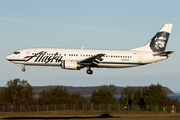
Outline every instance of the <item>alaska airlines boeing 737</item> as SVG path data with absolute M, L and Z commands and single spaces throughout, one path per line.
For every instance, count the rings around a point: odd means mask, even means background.
M 149 64 L 155 63 L 159 61 L 164 60 L 168 58 L 169 54 L 173 53 L 173 51 L 165 51 L 165 50 L 172 27 L 172 24 L 165 24 L 149 42 L 144 46 L 132 49 L 126 51 L 118 50 L 108 50 L 86 49 L 73 49 L 51 48 L 28 48 L 15 51 L 14 53 L 6 57 L 6 59 L 14 63 L 23 67 L 22 69 L 23 73 L 25 70 L 25 66 L 31 65 L 34 66 L 62 66 L 60 67 L 64 69 L 75 70 L 79 70 L 85 67 L 87 67 L 87 74 L 91 74 L 94 72 L 90 69 L 94 67 L 99 68 L 122 68 L 139 66 Z

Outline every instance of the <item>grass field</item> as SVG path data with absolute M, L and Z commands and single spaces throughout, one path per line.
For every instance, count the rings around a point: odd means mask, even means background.
M 138 120 L 180 120 L 180 113 L 174 113 L 176 114 L 157 112 L 148 112 L 122 111 L 71 111 L 73 110 L 69 111 L 68 110 L 66 111 L 57 111 L 39 112 L 3 112 L 0 113 L 0 119 L 29 119 L 27 120 L 34 119 L 69 119 L 73 120 L 74 119 L 93 120 L 99 119 L 108 120 L 120 120 L 118 119 L 125 120 L 133 120 L 131 119 Z

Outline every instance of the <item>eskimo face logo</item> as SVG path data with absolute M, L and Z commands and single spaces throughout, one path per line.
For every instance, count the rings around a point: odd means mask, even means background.
M 166 47 L 163 45 L 165 45 L 166 37 L 156 37 L 155 40 L 155 48 L 158 49 Z
M 61 61 L 63 57 L 64 56 L 60 56 L 59 57 L 58 52 L 53 55 L 54 54 L 48 55 L 47 52 L 42 51 L 38 53 L 36 53 L 36 54 L 32 56 L 27 56 L 23 58 L 26 59 L 27 59 L 26 62 L 34 58 L 35 58 L 34 62 L 45 62 L 45 64 L 50 63 L 54 61 L 60 63 L 58 62 L 62 62 Z

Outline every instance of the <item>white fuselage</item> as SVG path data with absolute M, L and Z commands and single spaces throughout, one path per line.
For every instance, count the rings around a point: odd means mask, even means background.
M 165 50 L 170 33 L 172 28 L 172 24 L 165 24 L 148 43 L 144 46 L 125 51 L 119 50 L 109 50 L 87 49 L 72 49 L 50 48 L 29 48 L 23 49 L 16 51 L 12 54 L 6 57 L 6 59 L 14 63 L 22 66 L 23 67 L 22 71 L 24 72 L 25 70 L 25 66 L 27 65 L 42 66 L 59 66 L 64 69 L 75 70 L 79 70 L 85 67 L 87 67 L 87 74 L 93 74 L 92 67 L 101 68 L 121 68 L 132 67 L 149 64 L 157 62 L 168 58 L 169 54 L 173 53 L 173 51 L 166 51 L 165 53 Z
M 16 55 L 15 53 L 8 56 L 5 58 L 12 62 L 23 66 L 27 65 L 42 66 L 60 66 L 62 60 L 65 60 L 78 62 L 80 61 L 98 54 L 105 54 L 102 58 L 103 60 L 95 67 L 106 68 L 120 68 L 131 67 L 148 64 L 167 59 L 167 56 L 153 56 L 154 52 L 147 52 L 128 50 L 129 51 L 115 50 L 107 50 L 87 49 L 70 49 L 52 48 L 26 48 L 28 49 L 23 49 L 16 51 Z

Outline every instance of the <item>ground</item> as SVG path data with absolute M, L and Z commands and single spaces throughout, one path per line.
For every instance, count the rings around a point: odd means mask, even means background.
M 137 112 L 131 111 L 71 111 L 73 110 L 69 111 L 68 110 L 66 111 L 56 111 L 38 112 L 1 112 L 0 114 L 0 118 L 3 119 L 42 119 L 69 119 L 74 120 L 72 119 L 94 120 L 98 119 L 109 120 L 117 120 L 121 119 L 130 120 L 134 119 L 137 120 L 174 120 L 179 120 L 180 118 L 180 113 L 176 113 L 172 114 L 173 113 L 154 112 L 141 112 L 135 111 Z

